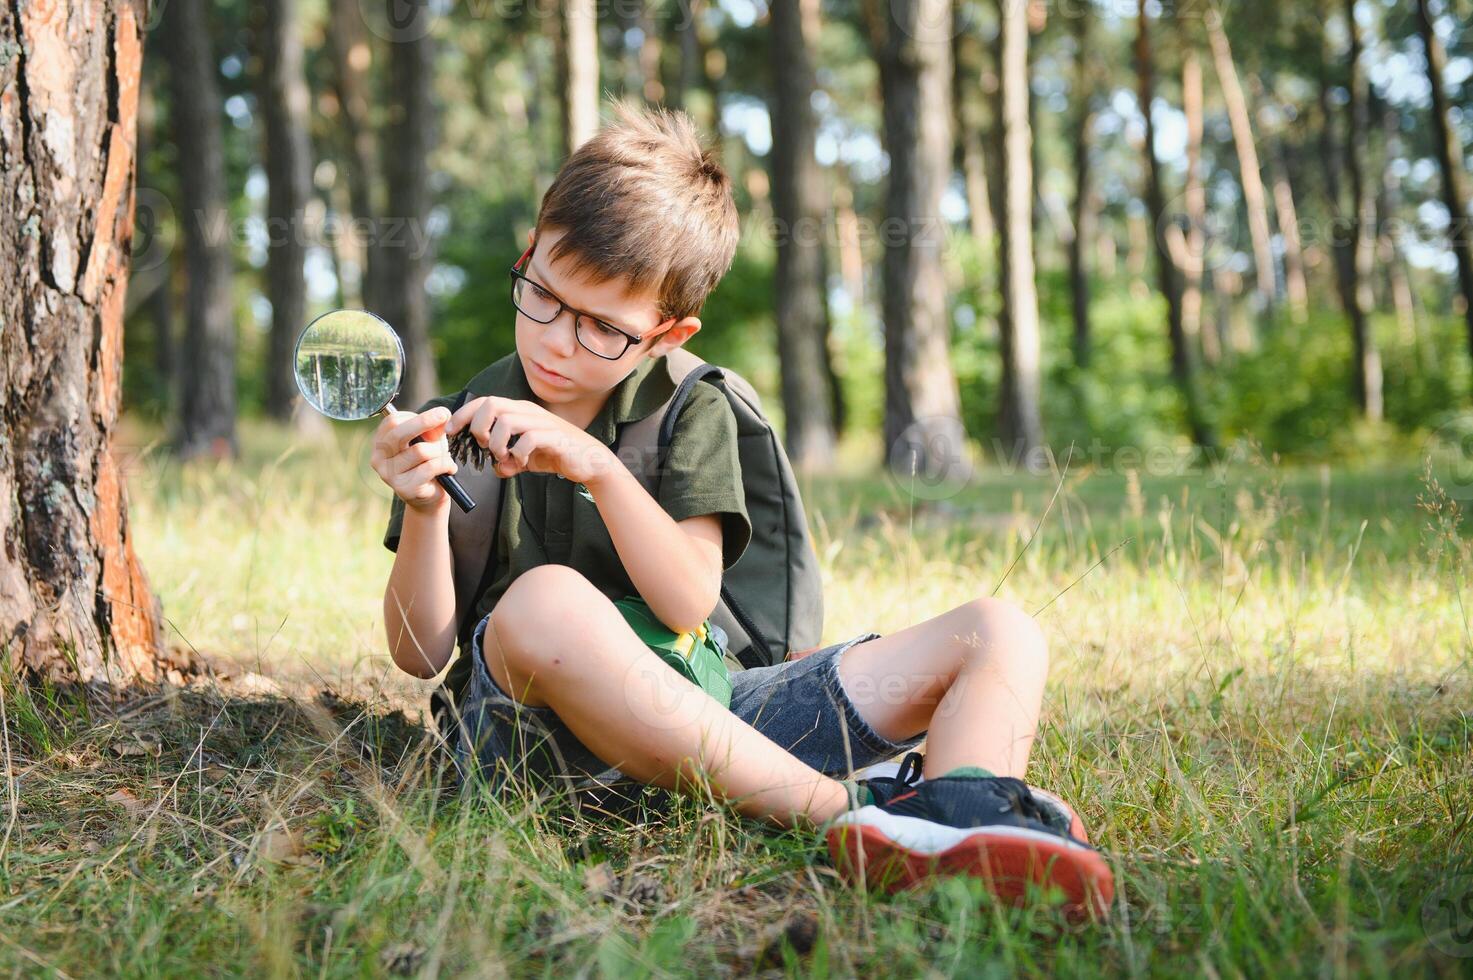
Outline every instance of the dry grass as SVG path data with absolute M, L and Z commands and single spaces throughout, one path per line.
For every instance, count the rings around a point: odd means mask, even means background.
M 1473 901 L 1473 650 L 1463 592 L 1471 551 L 1457 506 L 1412 466 L 1350 471 L 1239 464 L 1223 478 L 1071 472 L 1060 481 L 988 474 L 964 488 L 913 489 L 855 466 L 806 490 L 828 587 L 827 641 L 868 629 L 888 632 L 993 589 L 1039 611 L 1055 663 L 1031 779 L 1074 800 L 1118 870 L 1120 901 L 1106 924 L 1070 926 L 1052 908 L 999 909 L 971 882 L 953 880 L 890 900 L 845 888 L 809 835 L 773 833 L 695 800 L 638 799 L 614 816 L 552 800 L 463 798 L 443 790 L 417 717 L 430 686 L 396 675 L 383 651 L 380 600 L 391 557 L 379 544 L 387 511 L 356 428 L 331 445 L 289 450 L 283 433 L 252 428 L 243 464 L 181 472 L 145 453 L 131 480 L 138 546 L 179 641 L 264 675 L 113 703 L 7 684 L 4 721 L 11 789 L 0 872 L 0 963 L 22 973 L 357 975 L 365 973 L 833 974 L 1123 973 L 1466 974 L 1473 961 L 1448 955 L 1454 937 L 1438 933 L 1439 898 Z

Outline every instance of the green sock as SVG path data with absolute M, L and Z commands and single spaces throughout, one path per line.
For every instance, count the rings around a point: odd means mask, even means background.
M 994 778 L 994 774 L 984 768 L 975 766 L 964 766 L 955 768 L 946 773 L 942 778 Z
M 875 799 L 871 790 L 858 780 L 840 780 L 849 792 L 851 807 L 855 809 L 875 804 Z

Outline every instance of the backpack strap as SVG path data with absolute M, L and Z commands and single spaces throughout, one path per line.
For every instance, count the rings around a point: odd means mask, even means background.
M 665 355 L 669 375 L 676 384 L 675 390 L 661 406 L 644 418 L 628 423 L 621 427 L 616 440 L 616 451 L 651 496 L 657 499 L 660 477 L 678 416 L 696 383 L 710 376 L 723 377 L 722 369 L 678 347 Z

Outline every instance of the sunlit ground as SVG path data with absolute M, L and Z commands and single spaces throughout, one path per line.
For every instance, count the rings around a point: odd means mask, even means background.
M 22 745 L 37 782 L 3 866 L 13 899 L 0 905 L 5 945 L 69 971 L 140 961 L 159 971 L 359 973 L 362 969 L 704 974 L 766 966 L 806 973 L 1140 972 L 1458 974 L 1455 904 L 1473 893 L 1473 651 L 1468 603 L 1469 529 L 1435 463 L 1429 481 L 1416 461 L 1376 468 L 1281 467 L 1245 458 L 1221 474 L 1180 475 L 1080 470 L 1035 477 L 984 470 L 966 484 L 934 487 L 879 475 L 872 446 L 848 445 L 843 473 L 813 482 L 805 491 L 827 589 L 826 643 L 869 629 L 889 632 L 993 590 L 1037 613 L 1051 641 L 1053 668 L 1031 779 L 1072 799 L 1116 869 L 1120 897 L 1106 924 L 1067 924 L 1054 912 L 1001 910 L 963 881 L 892 899 L 869 898 L 839 882 L 809 835 L 775 835 L 691 802 L 657 822 L 618 832 L 514 802 L 507 808 L 435 804 L 402 765 L 349 780 L 338 738 L 272 708 L 268 739 L 242 709 L 175 710 L 177 743 L 145 758 L 121 803 L 85 780 L 88 758 L 116 765 L 118 726 L 77 733 L 69 743 Z M 330 443 L 296 445 L 286 433 L 250 424 L 242 463 L 177 468 L 131 426 L 134 540 L 168 618 L 170 639 L 274 679 L 285 692 L 310 698 L 324 686 L 383 709 L 421 707 L 432 685 L 398 676 L 386 654 L 379 607 L 392 556 L 380 544 L 389 497 L 367 466 L 367 426 L 338 426 Z M 605 899 L 608 886 L 643 876 L 650 902 Z M 108 927 L 79 930 L 69 924 L 99 908 Z M 205 783 L 195 748 L 218 769 Z

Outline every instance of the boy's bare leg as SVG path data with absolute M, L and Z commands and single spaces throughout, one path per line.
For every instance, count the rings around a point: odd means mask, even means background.
M 898 742 L 928 730 L 924 775 L 930 779 L 960 766 L 980 766 L 995 774 L 1023 778 L 1037 726 L 1048 663 L 1046 640 L 1034 619 L 1009 601 L 981 597 L 915 626 L 850 647 L 839 660 L 839 680 L 861 715 L 882 737 Z
M 489 670 L 499 686 L 525 705 L 550 705 L 578 739 L 604 761 L 632 777 L 668 788 L 675 786 L 677 771 L 691 779 L 700 769 L 719 798 L 730 801 L 742 813 L 787 825 L 818 824 L 846 810 L 849 793 L 842 784 L 808 767 L 667 666 L 636 635 L 613 604 L 582 575 L 568 566 L 546 565 L 530 569 L 515 580 L 494 608 L 481 644 Z

